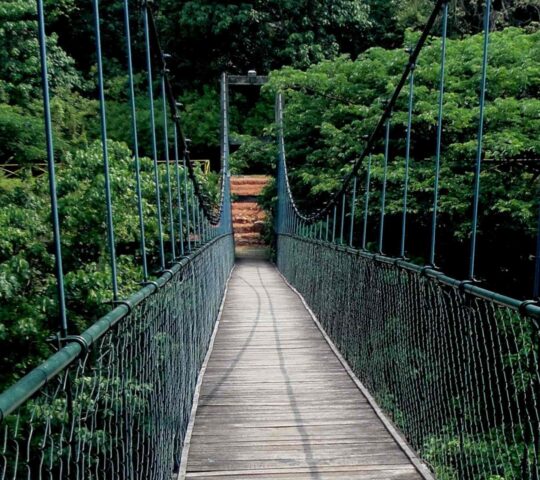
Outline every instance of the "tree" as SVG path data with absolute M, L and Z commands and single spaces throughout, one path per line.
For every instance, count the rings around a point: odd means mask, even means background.
M 315 1 L 310 0 L 258 1 L 232 4 L 228 2 L 194 0 L 183 3 L 179 8 L 178 3 L 166 0 L 161 3 L 160 23 L 168 51 L 176 52 L 177 76 L 184 81 L 208 82 L 217 79 L 222 71 L 245 73 L 250 67 L 266 73 L 273 68 L 291 64 L 302 68 L 324 59 L 332 58 L 343 52 L 355 53 L 357 47 L 356 38 L 362 38 L 369 25 L 367 6 L 363 0 Z
M 536 192 L 539 172 L 536 161 L 526 160 L 540 158 L 540 100 L 540 67 L 534 59 L 540 54 L 540 32 L 528 34 L 515 27 L 491 34 L 484 151 L 486 159 L 482 174 L 482 191 L 480 216 L 482 250 L 480 254 L 481 270 L 502 289 L 523 295 L 524 283 L 530 276 L 538 204 Z M 286 139 L 290 176 L 296 197 L 305 209 L 322 203 L 340 187 L 342 179 L 363 149 L 365 135 L 370 134 L 383 110 L 384 101 L 392 92 L 407 60 L 404 50 L 385 50 L 375 47 L 353 61 L 346 57 L 320 63 L 303 72 L 289 67 L 272 74 L 269 89 L 284 91 L 286 100 Z M 457 268 L 456 255 L 465 257 L 470 229 L 472 187 L 478 122 L 478 91 L 482 45 L 482 35 L 448 41 L 447 83 L 444 103 L 443 148 L 439 213 L 441 263 L 446 272 L 462 276 L 463 268 Z M 432 38 L 423 52 L 417 65 L 409 206 L 412 256 L 425 256 L 429 239 L 436 135 L 440 40 Z M 403 179 L 407 94 L 406 88 L 398 102 L 392 119 L 387 208 L 389 227 L 396 230 L 388 249 L 392 253 L 398 246 Z M 370 224 L 376 232 L 382 173 L 383 144 L 380 138 L 373 157 L 371 200 L 373 216 Z M 502 259 L 496 267 L 488 260 L 511 238 L 521 240 L 523 249 Z M 365 164 L 359 175 L 365 176 Z

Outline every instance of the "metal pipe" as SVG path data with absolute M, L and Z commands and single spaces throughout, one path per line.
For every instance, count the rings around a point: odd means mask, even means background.
M 82 345 L 75 341 L 70 341 L 64 347 L 47 360 L 30 372 L 9 388 L 0 394 L 0 422 L 15 410 L 44 386 L 78 359 L 82 352 Z M 230 236 L 230 232 L 216 237 L 213 241 L 208 243 L 179 262 L 175 264 L 152 283 L 147 285 L 132 295 L 126 300 L 126 304 L 121 304 L 105 315 L 80 335 L 89 348 L 120 322 L 129 317 L 130 309 L 127 304 L 133 309 L 168 283 L 180 272 L 184 270 L 196 258 L 217 242 Z

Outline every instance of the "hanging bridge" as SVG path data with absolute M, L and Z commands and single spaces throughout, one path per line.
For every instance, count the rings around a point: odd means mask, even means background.
M 474 174 L 468 278 L 449 277 L 435 267 L 449 2 L 438 1 L 378 122 L 341 187 L 325 204 L 303 213 L 292 195 L 286 160 L 284 91 L 276 94 L 277 198 L 274 216 L 275 264 L 256 251 L 235 257 L 229 167 L 229 91 L 227 74 L 221 78 L 221 173 L 217 200 L 205 191 L 190 154 L 167 64 L 170 57 L 162 50 L 152 2 L 142 2 L 140 25 L 148 93 L 154 204 L 145 208 L 135 95 L 130 1 L 124 0 L 127 87 L 131 116 L 133 168 L 140 245 L 135 256 L 141 267 L 141 289 L 125 297 L 116 254 L 115 220 L 125 212 L 116 211 L 111 178 L 99 0 L 93 0 L 103 169 L 106 230 L 112 289 L 110 311 L 84 331 L 75 331 L 66 304 L 62 255 L 62 229 L 58 207 L 45 19 L 42 0 L 37 0 L 37 19 L 42 75 L 44 114 L 59 313 L 58 332 L 52 342 L 57 351 L 0 395 L 0 480 L 9 479 L 337 479 L 539 479 L 540 417 L 539 264 L 533 300 L 523 301 L 483 288 L 475 279 L 478 220 L 483 152 L 483 135 L 492 1 L 485 1 L 479 123 Z M 439 23 L 441 38 L 438 115 L 430 254 L 424 266 L 406 259 L 410 147 L 414 108 L 415 66 L 422 61 L 422 49 Z M 385 254 L 385 223 L 390 134 L 393 110 L 401 98 L 408 104 L 408 126 L 405 136 L 402 225 L 399 255 Z M 376 248 L 367 243 L 373 206 L 371 177 L 374 152 L 382 157 L 383 180 L 381 187 Z M 156 111 L 161 106 L 164 162 L 160 160 Z M 151 243 L 148 223 L 155 222 L 156 236 Z

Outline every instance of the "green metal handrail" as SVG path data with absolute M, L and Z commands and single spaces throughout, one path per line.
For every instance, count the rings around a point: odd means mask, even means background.
M 132 310 L 153 295 L 176 276 L 181 274 L 192 261 L 224 238 L 233 235 L 229 233 L 218 236 L 172 266 L 170 270 L 164 273 L 157 279 L 132 295 L 82 333 L 75 339 L 65 339 L 66 345 L 44 362 L 30 372 L 9 388 L 0 394 L 0 422 L 30 398 L 46 384 L 68 368 L 84 353 L 89 349 L 102 337 L 121 321 L 125 320 Z

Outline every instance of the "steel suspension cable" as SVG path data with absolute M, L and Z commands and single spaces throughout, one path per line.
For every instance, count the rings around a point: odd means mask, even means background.
M 535 262 L 533 290 L 533 298 L 538 300 L 540 297 L 540 211 L 538 217 L 537 223 L 538 222 L 536 238 Z
M 372 156 L 371 153 L 368 157 L 368 164 L 366 174 L 365 194 L 364 203 L 363 227 L 362 242 L 362 250 L 366 250 L 367 240 L 367 233 L 369 210 L 370 189 L 371 171 Z
M 162 271 L 166 269 L 162 219 L 160 184 L 159 173 L 157 143 L 155 119 L 154 97 L 153 88 L 153 72 L 150 40 L 149 21 L 149 13 L 146 1 L 143 5 L 143 24 L 145 48 L 145 54 L 147 74 L 148 93 L 150 120 L 150 126 L 151 142 L 154 176 L 154 180 L 156 207 L 156 212 L 158 231 L 158 242 L 160 267 Z
M 445 88 L 445 69 L 446 61 L 447 39 L 448 13 L 449 2 L 448 1 L 443 5 L 442 26 L 441 53 L 439 94 L 438 111 L 436 148 L 435 171 L 434 183 L 433 204 L 432 226 L 429 262 L 431 266 L 435 266 L 436 235 L 437 231 L 437 222 L 439 191 L 439 182 L 441 157 L 443 122 L 444 92 Z
M 406 245 L 407 211 L 408 203 L 409 179 L 410 158 L 411 148 L 412 123 L 414 100 L 415 66 L 413 65 L 410 72 L 409 81 L 408 111 L 407 120 L 406 145 L 404 172 L 403 191 L 402 218 L 402 223 L 400 249 L 400 257 L 405 259 Z
M 163 119 L 164 150 L 165 170 L 167 192 L 170 238 L 171 250 L 173 262 L 176 260 L 175 233 L 174 218 L 172 200 L 172 192 L 170 176 L 169 138 L 168 133 L 168 121 L 167 106 L 165 86 L 165 76 L 166 68 L 165 66 L 161 76 L 161 91 L 162 97 Z
M 352 201 L 351 206 L 351 210 L 350 214 L 351 216 L 350 221 L 349 242 L 349 246 L 353 248 L 354 228 L 355 212 L 356 204 L 357 182 L 357 177 L 355 177 L 353 183 Z
M 225 181 L 221 185 L 220 198 L 217 207 L 211 203 L 210 199 L 203 191 L 196 174 L 190 159 L 189 146 L 189 142 L 184 133 L 177 110 L 177 104 L 175 95 L 166 68 L 166 55 L 162 48 L 160 39 L 156 25 L 154 13 L 155 3 L 147 0 L 144 0 L 145 17 L 148 21 L 149 40 L 149 44 L 155 48 L 154 56 L 163 68 L 164 72 L 165 87 L 171 115 L 173 120 L 177 126 L 179 140 L 179 144 L 182 145 L 182 155 L 185 156 L 187 169 L 193 186 L 193 193 L 197 200 L 204 214 L 211 224 L 215 226 L 219 224 L 222 212 L 224 208 L 224 189 Z M 221 176 L 225 176 L 228 165 L 222 165 Z
M 45 132 L 48 174 L 52 224 L 53 230 L 53 238 L 55 257 L 55 270 L 58 300 L 60 334 L 63 338 L 68 334 L 67 314 L 64 283 L 63 263 L 57 193 L 56 180 L 54 146 L 52 128 L 47 53 L 44 10 L 43 0 L 37 0 L 38 28 L 38 34 L 41 68 L 43 103 L 44 120 Z
M 174 157 L 175 173 L 176 180 L 177 200 L 178 217 L 179 233 L 179 237 L 180 253 L 183 257 L 185 253 L 184 240 L 184 234 L 182 208 L 182 183 L 180 175 L 179 158 L 178 135 L 177 128 L 176 124 L 173 124 L 174 144 L 174 151 L 175 159 Z
M 402 74 L 375 127 L 367 139 L 363 151 L 355 162 L 351 171 L 343 180 L 341 188 L 332 195 L 329 201 L 325 203 L 322 207 L 314 211 L 310 214 L 303 214 L 298 207 L 291 196 L 292 203 L 296 212 L 301 218 L 310 223 L 314 222 L 323 217 L 331 210 L 332 206 L 339 202 L 343 194 L 348 192 L 354 177 L 357 176 L 365 158 L 372 152 L 381 133 L 385 130 L 387 122 L 390 117 L 400 95 L 409 78 L 410 73 L 416 64 L 419 56 L 428 38 L 443 7 L 450 0 L 437 0 L 417 43 L 409 56 L 409 60 Z M 290 187 L 287 188 L 290 193 Z
M 107 126 L 103 68 L 100 27 L 99 0 L 93 0 L 94 18 L 94 28 L 96 45 L 98 88 L 100 111 L 100 121 L 103 159 L 106 212 L 107 234 L 110 259 L 112 287 L 114 301 L 118 301 L 118 287 L 116 255 L 113 219 L 112 201 L 110 175 L 108 146 L 107 141 Z
M 483 153 L 484 120 L 485 112 L 485 102 L 487 82 L 488 54 L 490 28 L 491 6 L 491 0 L 486 0 L 486 4 L 484 14 L 484 36 L 482 62 L 482 68 L 479 105 L 480 110 L 479 117 L 478 135 L 475 168 L 473 206 L 470 253 L 469 272 L 469 279 L 474 281 L 475 275 L 475 268 L 477 244 L 477 235 L 480 192 L 480 185 L 481 165 Z
M 388 172 L 389 151 L 391 120 L 390 122 L 390 116 L 387 120 L 386 127 L 384 143 L 383 173 L 382 186 L 380 211 L 380 224 L 379 233 L 378 252 L 383 255 L 384 239 L 385 213 L 386 205 L 387 178 Z
M 135 96 L 134 79 L 132 53 L 132 45 L 130 23 L 129 4 L 129 0 L 124 0 L 123 6 L 125 30 L 127 59 L 128 73 L 129 98 L 130 102 L 131 124 L 133 140 L 133 152 L 136 186 L 137 209 L 139 221 L 141 257 L 143 276 L 143 282 L 148 281 L 148 267 L 146 247 L 145 230 L 144 216 L 142 198 L 138 136 Z
M 344 243 L 344 232 L 345 220 L 346 200 L 346 196 L 344 193 L 342 197 L 341 214 L 340 235 L 340 239 L 339 243 L 342 244 Z
M 186 229 L 186 234 L 187 238 L 188 250 L 190 252 L 192 251 L 191 238 L 191 230 L 192 226 L 190 216 L 189 193 L 189 186 L 187 169 L 186 164 L 186 156 L 185 153 L 182 157 L 183 176 L 184 188 L 184 203 L 185 207 Z

